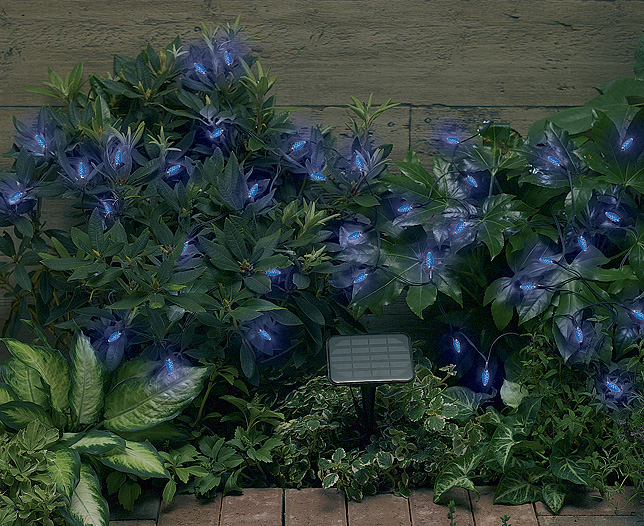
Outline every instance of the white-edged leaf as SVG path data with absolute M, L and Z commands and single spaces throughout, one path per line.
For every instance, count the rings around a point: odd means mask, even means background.
M 73 420 L 81 425 L 92 424 L 98 418 L 104 402 L 104 369 L 87 337 L 80 332 L 75 339 L 70 353 L 71 361 L 71 374 L 72 382 L 69 395 L 69 399 Z
M 70 515 L 77 520 L 84 526 L 109 526 L 109 510 L 107 501 L 102 497 L 100 482 L 96 473 L 89 465 L 82 463 L 80 471 L 80 479 L 73 492 L 70 504 L 68 510 Z
M 323 479 L 322 483 L 322 487 L 323 489 L 327 489 L 333 486 L 337 483 L 339 479 L 339 475 L 335 473 L 331 473 L 327 475 Z
M 159 455 L 156 449 L 148 442 L 139 442 L 125 441 L 125 447 L 122 449 L 116 449 L 96 457 L 101 462 L 105 465 L 119 471 L 132 474 L 143 477 L 170 478 L 169 472 L 165 469 L 163 460 Z

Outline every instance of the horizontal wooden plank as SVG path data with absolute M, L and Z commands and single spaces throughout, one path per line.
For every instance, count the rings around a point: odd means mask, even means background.
M 40 85 L 47 78 L 47 66 L 65 74 L 81 59 L 89 72 L 104 74 L 112 69 L 112 54 L 136 55 L 149 40 L 156 48 L 165 45 L 179 33 L 185 40 L 199 38 L 200 23 L 232 22 L 239 13 L 247 33 L 257 35 L 252 42 L 264 65 L 271 65 L 278 76 L 278 103 L 305 105 L 338 105 L 350 94 L 365 97 L 372 91 L 379 103 L 389 97 L 410 104 L 483 105 L 578 105 L 593 95 L 592 85 L 621 76 L 631 76 L 633 52 L 644 25 L 644 10 L 640 1 L 573 0 L 522 2 L 511 0 L 409 0 L 401 3 L 384 0 L 322 0 L 306 3 L 300 1 L 184 0 L 178 10 L 175 0 L 157 0 L 152 8 L 143 0 L 52 2 L 45 0 L 6 2 L 0 13 L 0 105 L 41 105 L 43 98 L 24 91 L 23 87 Z

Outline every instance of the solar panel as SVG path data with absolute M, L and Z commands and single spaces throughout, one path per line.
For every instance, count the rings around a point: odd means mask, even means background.
M 368 335 L 334 336 L 327 340 L 327 359 L 329 380 L 337 385 L 375 383 L 408 382 L 414 379 L 414 370 L 410 337 L 405 334 L 385 334 L 375 335 Z

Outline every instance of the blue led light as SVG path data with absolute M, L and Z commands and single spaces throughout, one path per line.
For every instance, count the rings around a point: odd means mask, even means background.
M 364 272 L 360 272 L 353 280 L 353 284 L 357 284 L 367 279 L 367 274 Z
M 180 256 L 183 256 L 187 250 L 188 248 L 189 242 L 187 241 L 185 241 L 182 251 Z
M 452 339 L 452 343 L 454 350 L 458 353 L 462 352 L 461 351 L 461 345 L 460 341 L 456 338 L 455 337 Z
M 112 212 L 112 208 L 108 202 L 104 200 L 103 205 L 104 209 L 106 214 L 110 214 Z
M 465 221 L 461 220 L 462 221 L 459 221 L 455 228 L 454 233 L 455 234 L 457 234 L 461 232 L 465 227 Z
M 531 291 L 531 290 L 535 290 L 537 286 L 534 282 L 525 282 L 527 283 L 523 283 L 518 287 L 522 290 Z
M 118 166 L 122 164 L 122 154 L 120 150 L 117 150 L 117 151 L 114 158 L 114 162 L 115 166 Z
M 552 258 L 544 256 L 539 258 L 540 261 L 546 264 L 551 264 L 552 262 Z
M 644 313 L 640 310 L 633 310 L 632 313 L 635 318 L 641 321 L 644 321 Z
M 628 150 L 631 146 L 633 142 L 633 138 L 628 138 L 621 146 L 621 150 L 624 151 Z
M 583 343 L 584 338 L 582 329 L 578 327 L 577 326 L 574 330 L 574 335 L 579 344 Z
M 478 184 L 476 180 L 473 176 L 469 175 L 466 178 L 466 182 L 471 186 L 476 188 L 477 186 L 478 188 Z
M 405 213 L 411 211 L 413 208 L 411 204 L 404 204 L 406 205 L 401 205 L 398 209 L 397 208 L 398 212 Z
M 258 332 L 261 338 L 268 341 L 272 340 L 272 338 L 271 336 L 267 331 L 263 329 L 259 329 Z
M 355 159 L 357 169 L 362 172 L 366 171 L 366 163 L 363 157 L 359 152 L 355 151 L 356 161 Z
M 548 156 L 548 161 L 555 166 L 559 167 L 561 164 L 560 160 L 556 157 L 552 156 Z
M 604 214 L 611 222 L 615 223 L 619 223 L 620 219 L 619 215 L 616 213 L 611 211 L 606 211 Z
M 114 332 L 108 337 L 108 343 L 112 343 L 118 340 L 121 336 L 121 331 L 118 331 L 118 330 Z
M 447 141 L 453 144 L 459 144 L 459 139 L 455 137 L 447 137 Z
M 272 277 L 277 276 L 281 274 L 281 270 L 278 268 L 274 268 L 270 270 L 265 272 L 267 276 Z
M 14 205 L 15 204 L 23 197 L 23 193 L 20 191 L 16 191 L 9 197 L 8 201 L 10 205 Z
M 431 252 L 428 252 L 426 258 L 426 263 L 427 267 L 432 268 L 434 264 L 434 258 Z
M 362 236 L 362 232 L 358 231 L 353 231 L 347 238 L 347 240 L 352 241 L 357 240 Z
M 85 177 L 86 175 L 86 168 L 83 162 L 82 161 L 78 163 L 77 173 L 78 175 L 81 179 Z
M 291 146 L 291 150 L 295 152 L 300 150 L 305 146 L 306 142 L 305 140 L 300 140 L 302 141 L 298 141 Z
M 196 71 L 200 74 L 206 74 L 206 69 L 201 63 L 195 62 L 193 64 Z
M 582 251 L 587 251 L 588 247 L 587 241 L 586 241 L 585 237 L 580 235 L 578 238 L 578 244 Z
M 217 127 L 210 135 L 210 139 L 215 139 L 219 137 L 223 134 L 223 130 L 221 127 Z
M 37 134 L 34 138 L 35 138 L 36 141 L 41 148 L 46 148 L 47 144 L 45 140 L 42 136 Z
M 484 387 L 488 385 L 490 377 L 490 374 L 488 370 L 487 369 L 483 369 L 485 370 L 482 373 L 481 380 Z
M 321 173 L 314 173 L 310 175 L 310 178 L 315 181 L 325 181 L 326 179 L 325 175 Z
M 181 165 L 173 165 L 167 169 L 167 174 L 171 176 L 175 175 L 181 169 Z
M 231 66 L 233 63 L 233 59 L 230 53 L 226 50 L 225 52 L 224 50 L 224 59 L 225 63 L 227 66 Z
M 255 183 L 250 189 L 248 193 L 248 198 L 253 198 L 257 195 L 258 191 L 259 188 L 258 183 Z
M 165 362 L 165 366 L 169 373 L 172 374 L 174 373 L 174 366 L 173 361 L 169 358 L 167 358 Z
M 611 391 L 617 393 L 621 392 L 621 389 L 616 383 L 609 381 L 606 382 L 606 387 Z

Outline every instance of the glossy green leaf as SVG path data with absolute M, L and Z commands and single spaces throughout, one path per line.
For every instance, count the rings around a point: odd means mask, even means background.
M 423 311 L 436 301 L 437 293 L 437 287 L 433 284 L 425 284 L 427 285 L 413 286 L 409 287 L 406 297 L 407 306 L 421 319 L 423 319 Z
M 0 382 L 0 405 L 8 402 L 18 400 L 15 394 L 9 385 L 5 383 Z
M 506 423 L 513 427 L 515 433 L 519 433 L 525 436 L 529 435 L 532 428 L 537 419 L 538 414 L 541 407 L 541 397 L 533 397 L 529 398 L 523 398 L 519 405 L 516 413 L 505 418 Z
M 104 396 L 104 367 L 98 359 L 89 339 L 80 332 L 74 340 L 70 353 L 72 382 L 69 396 L 72 418 L 80 425 L 92 424 L 99 416 L 103 406 Z
M 514 470 L 503 474 L 496 488 L 494 499 L 494 504 L 504 504 L 517 505 L 534 502 L 540 499 L 541 495 L 541 491 L 539 487 L 530 483 L 524 470 Z
M 589 485 L 588 469 L 582 464 L 581 459 L 572 456 L 565 446 L 562 439 L 554 445 L 550 459 L 550 466 L 553 474 L 560 478 L 577 484 L 586 486 Z
M 201 391 L 203 381 L 209 373 L 209 367 L 199 367 L 175 366 L 174 374 L 170 374 L 163 367 L 158 374 L 149 378 L 142 377 L 132 378 L 117 385 L 105 398 L 105 427 L 115 432 L 122 431 L 128 432 L 146 429 L 164 421 L 172 419 L 182 411 Z
M 124 448 L 115 449 L 96 457 L 103 464 L 113 469 L 142 477 L 170 478 L 169 472 L 165 469 L 163 460 L 159 455 L 156 449 L 148 442 L 138 442 L 126 441 Z
M 37 370 L 44 382 L 48 384 L 50 388 L 51 400 L 52 407 L 60 412 L 64 412 L 69 406 L 69 400 L 68 398 L 71 382 L 69 371 L 69 365 L 65 359 L 57 352 L 41 347 L 34 347 L 12 339 L 5 339 L 2 340 L 7 346 L 12 355 L 27 365 Z
M 504 233 L 508 232 L 512 229 L 518 229 L 525 221 L 531 209 L 524 203 L 518 200 L 515 200 L 513 196 L 508 194 L 498 194 L 487 198 L 483 203 L 481 209 L 482 217 L 477 226 L 478 237 L 487 245 L 492 260 L 500 253 L 504 246 Z
M 72 450 L 92 455 L 99 455 L 115 449 L 121 449 L 125 447 L 125 440 L 117 435 L 107 431 L 92 429 L 86 433 L 78 440 L 68 447 Z
M 513 408 L 518 408 L 522 400 L 528 393 L 526 388 L 520 384 L 510 381 L 506 378 L 505 378 L 500 390 L 500 395 L 503 402 L 506 405 Z
M 80 476 L 79 481 L 74 490 L 72 496 L 68 511 L 70 515 L 84 526 L 109 526 L 109 511 L 108 504 L 101 494 L 101 485 L 97 475 L 93 469 L 88 464 L 82 463 L 80 471 Z
M 566 487 L 562 484 L 551 483 L 549 484 L 545 484 L 542 489 L 542 498 L 544 502 L 550 509 L 553 513 L 557 514 L 562 506 L 566 495 Z
M 50 407 L 50 396 L 47 387 L 44 385 L 40 376 L 36 370 L 26 365 L 22 361 L 12 358 L 7 360 L 0 365 L 0 371 L 4 380 L 19 400 L 33 403 L 47 409 Z
M 81 465 L 79 452 L 68 449 L 56 451 L 54 462 L 47 466 L 47 471 L 50 475 L 56 484 L 57 490 L 71 500 L 73 490 L 79 482 Z
M 487 448 L 479 444 L 476 450 L 470 451 L 466 454 L 448 463 L 441 471 L 436 478 L 434 484 L 434 502 L 437 503 L 444 494 L 451 489 L 457 487 L 463 487 L 480 495 L 469 476 L 479 465 L 486 454 Z
M 513 439 L 513 430 L 510 426 L 503 424 L 498 426 L 493 435 L 488 450 L 488 454 L 497 461 L 500 466 L 502 471 L 505 471 L 507 463 L 510 457 L 512 447 L 518 442 Z
M 31 421 L 38 420 L 43 424 L 51 428 L 55 427 L 49 415 L 39 406 L 31 402 L 13 401 L 0 405 L 0 422 L 13 429 L 19 430 L 25 428 Z

